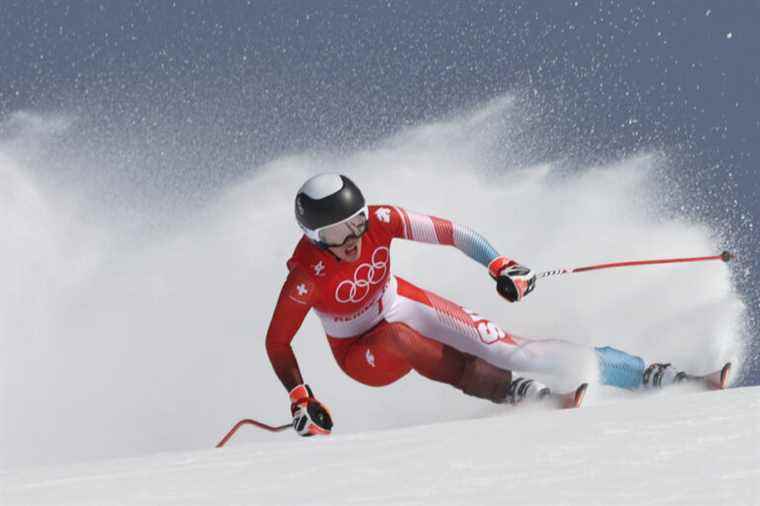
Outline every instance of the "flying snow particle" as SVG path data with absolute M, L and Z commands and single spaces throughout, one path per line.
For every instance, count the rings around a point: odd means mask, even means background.
M 728 32 L 726 35 L 726 36 L 727 39 L 731 39 L 733 37 L 733 33 L 732 32 Z

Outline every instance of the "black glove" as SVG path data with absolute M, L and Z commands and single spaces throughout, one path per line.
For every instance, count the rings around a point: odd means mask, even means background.
M 497 283 L 497 292 L 503 297 L 511 302 L 517 302 L 521 300 L 535 288 L 536 277 L 534 272 L 531 269 L 505 257 L 498 257 L 489 264 L 489 272 Z
M 308 385 L 302 384 L 294 388 L 289 394 L 291 401 L 291 411 L 293 418 L 293 427 L 300 436 L 329 435 L 333 424 L 330 414 L 326 407 L 321 403 L 315 399 L 311 390 Z

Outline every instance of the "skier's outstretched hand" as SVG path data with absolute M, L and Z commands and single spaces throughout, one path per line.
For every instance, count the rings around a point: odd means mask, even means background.
M 296 387 L 290 392 L 291 406 L 291 411 L 293 418 L 293 427 L 300 436 L 329 435 L 333 424 L 330 414 L 327 408 L 315 398 L 309 386 L 305 384 L 301 384 Z
M 498 293 L 510 302 L 517 302 L 521 300 L 535 288 L 536 276 L 534 272 L 529 268 L 519 264 L 515 261 L 502 256 L 491 261 L 489 265 L 489 274 L 496 280 Z

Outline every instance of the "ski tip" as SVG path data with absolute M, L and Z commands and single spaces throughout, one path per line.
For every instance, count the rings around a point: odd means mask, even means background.
M 564 406 L 562 407 L 565 409 L 572 409 L 579 408 L 581 405 L 585 396 L 588 387 L 588 383 L 582 383 L 574 392 L 570 393 L 567 398 Z
M 702 377 L 708 388 L 715 390 L 722 390 L 727 388 L 730 380 L 730 375 L 732 366 L 732 362 L 726 362 L 720 370 L 711 373 Z
M 720 374 L 720 379 L 718 387 L 720 389 L 724 389 L 727 387 L 730 375 L 731 368 L 732 366 L 731 362 L 727 362 L 723 367 Z
M 580 407 L 585 397 L 588 387 L 588 383 L 583 383 L 577 388 L 575 396 L 575 403 L 574 407 L 576 408 Z

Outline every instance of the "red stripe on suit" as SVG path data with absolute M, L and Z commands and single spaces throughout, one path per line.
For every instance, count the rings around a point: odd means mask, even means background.
M 439 243 L 445 245 L 454 245 L 453 229 L 453 225 L 451 221 L 435 217 L 430 217 L 433 223 L 436 235 Z
M 402 208 L 399 208 L 401 212 L 404 223 L 405 229 L 406 239 L 414 240 L 411 221 L 406 210 Z

